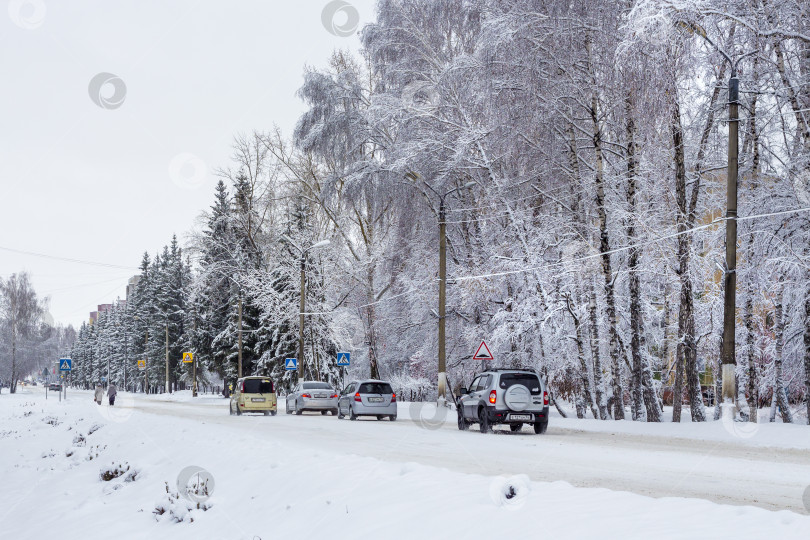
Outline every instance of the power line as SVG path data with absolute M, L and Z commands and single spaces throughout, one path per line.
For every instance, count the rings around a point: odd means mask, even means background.
M 109 268 L 129 270 L 138 270 L 139 268 L 130 266 L 126 266 L 107 263 L 95 262 L 65 257 L 56 256 L 16 249 L 0 246 L 0 250 L 25 255 L 33 256 L 48 259 L 79 264 Z
M 734 218 L 719 218 L 709 223 L 686 230 L 663 236 L 635 244 L 613 249 L 606 252 L 593 254 L 569 260 L 521 269 L 471 276 L 466 276 L 450 278 L 454 281 L 465 281 L 493 277 L 497 277 L 522 273 L 579 262 L 612 254 L 657 243 L 663 240 L 671 239 L 686 234 L 702 230 Z M 736 218 L 737 221 L 741 221 L 766 217 L 770 217 L 807 211 L 810 211 L 810 207 L 801 208 L 740 217 Z

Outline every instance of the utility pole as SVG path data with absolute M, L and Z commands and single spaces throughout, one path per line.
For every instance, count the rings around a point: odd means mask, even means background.
M 299 330 L 298 359 L 299 363 L 298 378 L 299 382 L 303 380 L 304 378 L 303 372 L 305 367 L 304 360 L 304 343 L 305 301 L 305 286 L 306 282 L 305 275 L 305 253 L 302 249 L 300 263 L 300 291 L 299 314 Z
M 446 311 L 446 228 L 445 195 L 440 196 L 439 219 L 439 275 L 438 338 L 438 401 L 446 401 Z
M 437 404 L 446 404 L 446 388 L 447 384 L 446 371 L 446 285 L 447 281 L 446 270 L 446 197 L 457 191 L 473 187 L 476 183 L 470 182 L 447 191 L 440 193 L 424 180 L 415 172 L 411 171 L 404 176 L 408 179 L 414 181 L 419 180 L 439 198 L 439 211 L 438 215 L 439 235 L 439 258 L 438 339 L 438 389 Z
M 168 319 L 167 315 L 165 330 L 165 356 L 166 390 L 167 393 L 170 393 L 169 368 L 169 340 Z
M 722 396 L 725 403 L 733 403 L 736 397 L 735 378 L 736 355 L 735 346 L 736 308 L 736 254 L 737 232 L 737 195 L 739 126 L 738 111 L 739 81 L 737 77 L 736 64 L 732 62 L 729 83 L 729 131 L 728 154 L 726 230 L 725 246 L 726 264 L 724 279 L 724 314 L 721 358 L 722 366 Z
M 242 335 L 242 301 L 241 288 L 240 291 L 238 309 L 238 378 L 242 378 L 242 350 L 243 346 Z

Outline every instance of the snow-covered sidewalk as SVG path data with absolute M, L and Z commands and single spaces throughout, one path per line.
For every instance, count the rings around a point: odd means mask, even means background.
M 36 387 L 21 394 L 0 396 L 0 471 L 4 488 L 0 493 L 0 529 L 4 538 L 154 538 L 333 538 L 501 538 L 513 533 L 528 537 L 581 538 L 754 538 L 808 538 L 810 516 L 788 511 L 774 512 L 748 506 L 720 505 L 696 498 L 654 498 L 601 488 L 580 488 L 561 481 L 539 482 L 509 466 L 513 447 L 518 461 L 529 451 L 552 467 L 555 453 L 538 445 L 541 440 L 566 452 L 566 445 L 586 459 L 593 457 L 564 430 L 593 429 L 586 421 L 558 423 L 547 439 L 451 432 L 451 418 L 435 425 L 427 423 L 431 415 L 414 406 L 401 404 L 401 421 L 414 412 L 415 422 L 340 421 L 322 416 L 228 417 L 226 401 L 212 396 L 190 401 L 181 394 L 167 399 L 121 394 L 116 408 L 97 407 L 86 392 L 69 391 L 67 401 L 47 400 Z M 482 462 L 500 454 L 502 475 L 482 474 L 462 468 L 425 465 L 420 452 L 411 452 L 423 464 L 407 460 L 412 445 L 427 453 L 471 453 Z M 195 473 L 209 480 L 210 496 L 177 497 L 178 479 Z M 667 461 L 667 453 L 651 453 L 649 460 Z M 631 464 L 618 474 L 634 475 Z M 630 432 L 640 429 L 628 422 Z

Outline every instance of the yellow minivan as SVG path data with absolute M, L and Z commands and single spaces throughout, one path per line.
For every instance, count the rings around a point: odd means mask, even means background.
M 240 415 L 247 412 L 263 413 L 265 415 L 271 415 L 275 416 L 277 411 L 277 404 L 276 395 L 273 382 L 270 378 L 258 376 L 251 376 L 238 379 L 231 395 L 229 410 L 231 415 Z

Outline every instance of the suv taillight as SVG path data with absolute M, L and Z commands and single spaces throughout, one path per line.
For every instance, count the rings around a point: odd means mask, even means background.
M 492 404 L 496 404 L 497 394 L 496 390 L 492 390 L 489 395 L 489 402 Z
M 303 393 L 305 394 L 302 394 L 302 398 L 311 398 L 311 395 L 307 393 Z
M 354 401 L 356 402 L 360 402 L 362 401 L 360 396 L 359 392 L 354 394 Z
M 331 399 L 337 398 L 339 397 L 338 394 L 333 394 L 332 396 L 331 394 Z
M 395 403 L 396 401 L 396 394 L 394 393 L 392 394 L 391 403 Z
M 548 393 L 549 392 L 545 391 L 543 393 L 543 402 L 544 406 L 548 406 L 549 404 L 549 398 Z

